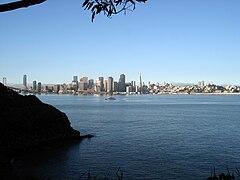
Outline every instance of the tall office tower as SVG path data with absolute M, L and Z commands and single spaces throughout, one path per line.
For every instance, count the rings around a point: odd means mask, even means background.
M 113 91 L 115 92 L 119 92 L 119 86 L 118 82 L 114 81 L 113 86 Z
M 108 80 L 104 80 L 104 91 L 107 92 L 108 88 Z
M 81 90 L 79 91 L 83 91 L 87 90 L 88 86 L 88 77 L 84 77 L 80 78 L 79 88 Z
M 108 77 L 107 84 L 107 92 L 111 94 L 112 94 L 113 90 L 113 78 L 112 77 Z
M 33 81 L 33 90 L 36 91 L 37 89 L 37 82 L 35 81 Z
M 41 92 L 42 87 L 41 82 L 38 82 L 38 87 L 37 88 L 38 92 Z
M 99 77 L 99 79 L 100 85 L 99 83 L 100 87 L 100 91 L 103 92 L 104 90 L 104 78 L 103 77 Z
M 3 77 L 3 85 L 6 86 L 7 85 L 7 81 L 6 77 Z
M 91 89 L 94 87 L 94 81 L 95 80 L 91 79 L 88 81 L 88 88 Z
M 23 78 L 23 87 L 26 88 L 27 88 L 27 75 L 24 75 Z
M 74 82 L 78 82 L 78 76 L 73 76 L 73 80 Z
M 119 80 L 119 92 L 125 92 L 126 90 L 125 77 L 125 75 L 123 74 L 121 74 Z
M 78 76 L 73 76 L 73 79 L 71 83 L 71 90 L 77 91 L 79 87 Z
M 140 88 L 140 92 L 142 95 L 143 90 L 142 92 L 143 88 L 142 83 L 141 73 L 140 76 L 140 85 L 139 83 Z
M 133 88 L 133 92 L 136 92 L 136 81 L 133 81 L 132 84 Z
M 100 90 L 100 81 L 98 80 L 96 80 L 94 87 L 94 91 L 98 93 L 102 92 Z

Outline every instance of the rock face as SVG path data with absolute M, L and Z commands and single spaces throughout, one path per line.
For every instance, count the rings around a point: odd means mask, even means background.
M 80 132 L 73 129 L 70 125 L 70 123 L 65 113 L 61 112 L 54 107 L 50 105 L 42 103 L 37 97 L 33 95 L 25 96 L 19 94 L 9 89 L 0 83 L 0 153 L 4 152 L 13 153 L 30 149 L 30 148 L 40 146 L 40 145 L 63 140 L 74 139 L 80 139 Z

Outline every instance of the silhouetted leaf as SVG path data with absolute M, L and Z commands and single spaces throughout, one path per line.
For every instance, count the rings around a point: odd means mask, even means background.
M 148 0 L 85 0 L 82 6 L 85 7 L 84 10 L 91 10 L 92 12 L 92 23 L 94 19 L 96 15 L 96 14 L 100 14 L 102 11 L 107 17 L 111 17 L 113 14 L 117 14 L 123 11 L 125 14 L 129 9 L 130 11 L 135 10 L 136 6 L 135 6 L 137 1 L 139 3 L 145 2 L 144 3 Z
M 82 7 L 86 6 L 89 1 L 90 0 L 85 0 L 82 6 Z

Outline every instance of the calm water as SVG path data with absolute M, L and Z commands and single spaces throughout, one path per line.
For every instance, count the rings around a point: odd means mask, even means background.
M 72 125 L 75 129 L 80 130 L 82 134 L 92 133 L 97 136 L 89 140 L 85 140 L 80 143 L 72 143 L 56 145 L 52 147 L 46 147 L 39 150 L 35 150 L 31 154 L 22 156 L 16 159 L 16 167 L 17 171 L 21 171 L 24 166 L 24 172 L 42 177 L 50 177 L 58 179 L 63 178 L 70 178 L 77 179 L 90 168 L 92 174 L 101 176 L 108 175 L 113 178 L 119 166 L 123 172 L 124 179 L 180 179 L 184 180 L 189 179 L 206 179 L 210 174 L 212 167 L 216 167 L 217 172 L 226 172 L 227 166 L 230 170 L 234 171 L 237 166 L 240 170 L 240 95 L 148 95 L 116 96 L 117 101 L 106 101 L 104 96 L 80 96 L 58 95 L 42 95 L 38 97 L 45 102 L 51 104 L 67 114 Z

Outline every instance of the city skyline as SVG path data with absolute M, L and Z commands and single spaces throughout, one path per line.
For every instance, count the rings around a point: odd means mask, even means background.
M 146 80 L 142 79 L 142 75 L 141 73 L 134 79 L 130 79 L 126 77 L 129 77 L 125 74 L 122 73 L 117 76 L 118 77 L 110 76 L 111 75 L 104 77 L 100 75 L 95 78 L 94 78 L 87 76 L 72 75 L 72 76 L 68 78 L 68 81 L 64 82 L 57 82 L 59 83 L 51 82 L 45 82 L 40 79 L 36 79 L 27 75 L 28 74 L 23 74 L 22 77 L 19 77 L 19 82 L 17 83 L 13 82 L 9 82 L 7 77 L 2 77 L 0 82 L 4 84 L 5 85 L 14 85 L 26 87 L 29 86 L 34 86 L 33 83 L 40 82 L 45 85 L 63 84 L 67 84 L 76 81 L 74 82 L 79 82 L 83 81 L 86 82 L 89 80 L 93 81 L 93 83 L 96 83 L 98 81 L 104 81 L 110 79 L 108 78 L 113 78 L 113 82 L 116 82 L 121 83 L 122 81 L 121 77 L 124 76 L 124 84 L 134 82 L 141 86 L 141 85 L 149 83 L 154 84 L 158 83 L 160 84 L 167 83 L 183 85 L 196 85 L 202 82 L 209 84 L 214 84 L 226 86 L 224 85 L 234 85 L 239 86 L 240 84 L 222 83 L 224 84 L 213 82 L 215 81 L 206 81 L 202 79 L 194 82 L 187 82 L 181 81 L 177 82 L 173 82 L 162 80 L 156 81 Z
M 138 4 L 135 11 L 127 13 L 127 16 L 119 15 L 110 19 L 103 16 L 98 16 L 92 24 L 90 12 L 81 10 L 81 2 L 75 1 L 70 3 L 66 1 L 57 2 L 53 1 L 47 1 L 40 5 L 1 14 L 0 19 L 1 23 L 0 62 L 0 78 L 6 77 L 8 83 L 21 83 L 23 74 L 28 73 L 29 81 L 38 80 L 46 84 L 50 83 L 54 84 L 68 82 L 72 75 L 87 76 L 97 79 L 100 73 L 102 77 L 116 77 L 123 72 L 127 75 L 127 80 L 137 79 L 139 74 L 143 75 L 143 82 L 154 82 L 161 81 L 172 82 L 195 83 L 202 80 L 219 84 L 240 84 L 240 60 L 240 26 L 238 22 L 240 17 L 239 7 L 240 1 L 212 0 L 193 1 L 187 0 L 180 1 L 174 0 L 170 1 L 161 0 L 157 1 L 149 1 L 144 4 Z
M 43 84 L 34 80 L 30 86 L 27 82 L 27 76 L 25 73 L 23 76 L 23 82 L 22 87 L 8 86 L 18 92 L 31 93 L 51 93 L 58 94 L 91 95 L 96 94 L 100 95 L 129 94 L 200 94 L 213 94 L 230 94 L 234 93 L 235 94 L 240 92 L 240 86 L 234 85 L 227 85 L 223 86 L 216 84 L 208 83 L 204 81 L 200 81 L 196 84 L 180 85 L 164 82 L 164 83 L 155 82 L 157 83 L 151 83 L 150 81 L 145 84 L 142 80 L 141 73 L 138 82 L 132 80 L 131 82 L 126 82 L 126 77 L 124 73 L 119 76 L 119 80 L 115 80 L 113 77 L 109 76 L 108 78 L 100 77 L 96 80 L 91 79 L 88 77 L 79 77 L 74 74 L 72 81 L 68 83 L 58 84 Z M 6 82 L 6 78 L 3 78 L 3 83 Z

